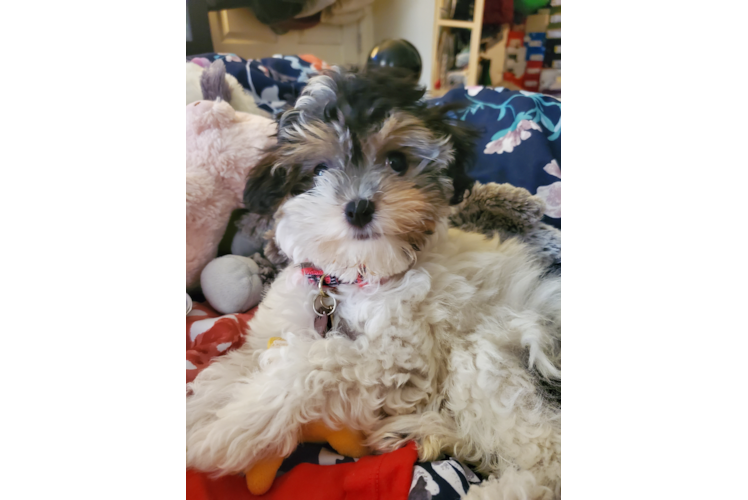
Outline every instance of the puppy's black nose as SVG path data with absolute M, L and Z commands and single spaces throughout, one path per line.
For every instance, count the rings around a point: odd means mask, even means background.
M 373 201 L 369 200 L 356 200 L 348 203 L 345 208 L 345 214 L 348 221 L 351 225 L 362 228 L 368 224 L 372 220 L 375 209 L 375 205 Z

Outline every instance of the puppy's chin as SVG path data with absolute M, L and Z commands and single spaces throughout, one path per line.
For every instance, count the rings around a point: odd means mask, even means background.
M 275 242 L 294 265 L 308 262 L 343 281 L 354 282 L 360 275 L 371 284 L 404 272 L 416 264 L 418 252 L 426 250 L 438 236 L 441 228 L 446 232 L 447 223 L 446 218 L 447 210 L 437 210 L 430 206 L 431 210 L 420 212 L 404 212 L 402 207 L 377 200 L 377 210 L 372 221 L 363 228 L 356 228 L 347 222 L 344 210 L 344 202 L 350 195 L 338 197 L 335 190 L 325 191 L 323 186 L 286 200 L 275 214 Z
M 438 235 L 442 226 L 446 229 L 446 221 L 438 224 L 435 234 L 425 237 L 425 243 L 416 249 L 412 244 L 396 236 L 378 233 L 374 230 L 362 231 L 351 228 L 344 220 L 334 220 L 316 224 L 303 214 L 290 207 L 285 207 L 276 219 L 275 240 L 277 244 L 294 265 L 308 262 L 343 281 L 353 282 L 361 275 L 367 282 L 376 283 L 383 279 L 405 272 L 415 264 L 418 251 L 424 251 Z
M 330 238 L 306 226 L 295 224 L 292 219 L 281 218 L 277 224 L 275 234 L 276 242 L 294 264 L 308 262 L 343 281 L 354 282 L 361 274 L 367 282 L 377 283 L 383 278 L 396 275 L 409 269 L 416 262 L 416 252 L 407 244 L 394 237 L 384 235 L 350 232 L 350 234 L 336 238 Z

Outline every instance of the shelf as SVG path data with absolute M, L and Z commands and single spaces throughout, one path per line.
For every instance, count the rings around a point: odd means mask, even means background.
M 465 21 L 446 19 L 438 19 L 438 26 L 447 27 L 459 28 L 470 29 L 474 29 L 474 22 L 469 21 Z
M 471 30 L 470 37 L 470 52 L 469 61 L 467 69 L 467 85 L 476 85 L 479 73 L 479 62 L 480 40 L 482 31 L 483 13 L 485 0 L 475 0 L 473 20 L 467 21 L 448 19 L 441 19 L 443 0 L 434 0 L 435 11 L 433 36 L 431 78 L 429 87 L 434 95 L 440 95 L 449 90 L 444 87 L 438 91 L 434 89 L 435 83 L 440 78 L 440 69 L 441 57 L 439 53 L 439 44 L 441 34 L 445 31 L 441 28 L 454 28 Z M 443 86 L 447 82 L 442 82 Z

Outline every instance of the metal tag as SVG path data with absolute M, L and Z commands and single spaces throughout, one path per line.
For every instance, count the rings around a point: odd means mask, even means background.
M 327 331 L 331 330 L 334 320 L 334 313 L 337 307 L 337 301 L 335 297 L 328 294 L 323 287 L 325 275 L 319 279 L 319 293 L 314 297 L 312 307 L 314 312 L 317 316 L 314 322 L 315 329 L 320 335 L 324 337 Z

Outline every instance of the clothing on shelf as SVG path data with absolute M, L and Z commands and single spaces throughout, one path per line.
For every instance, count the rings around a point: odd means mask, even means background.
M 249 8 L 260 22 L 269 26 L 277 34 L 284 34 L 292 30 L 303 30 L 312 28 L 321 22 L 334 25 L 344 25 L 357 22 L 367 15 L 365 9 L 375 0 L 219 0 L 206 0 L 209 11 L 239 8 Z
M 277 24 L 295 17 L 300 13 L 305 6 L 306 0 L 275 0 L 271 1 L 261 0 L 206 0 L 209 11 L 239 8 L 248 8 L 253 11 L 258 20 L 264 24 L 269 25 Z
M 339 14 L 350 13 L 361 10 L 373 3 L 374 0 L 336 0 L 336 2 L 327 9 L 332 14 Z
M 514 0 L 485 0 L 483 14 L 483 25 L 499 25 L 513 22 L 514 16 Z
M 474 14 L 474 0 L 455 0 L 455 4 L 453 8 L 453 15 L 451 19 L 468 21 L 472 21 Z
M 375 0 L 337 0 L 334 4 L 328 7 L 323 10 L 321 19 L 323 23 L 338 25 L 343 25 L 357 22 L 365 16 L 365 7 L 369 6 Z
M 270 27 L 275 34 L 282 35 L 293 30 L 304 30 L 312 28 L 319 24 L 321 19 L 321 12 L 317 12 L 317 13 L 307 17 L 287 19 L 278 23 L 271 24 Z
M 311 16 L 320 12 L 335 3 L 336 0 L 307 0 L 302 11 L 295 17 L 300 18 Z

